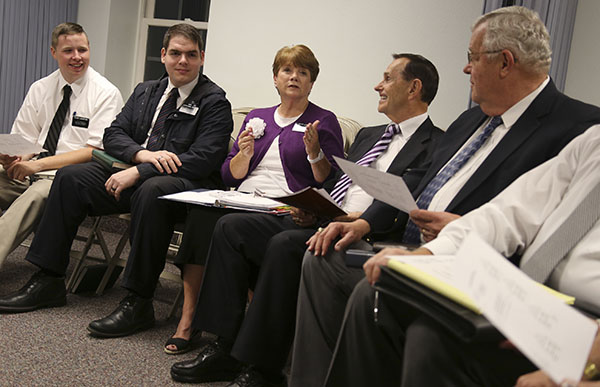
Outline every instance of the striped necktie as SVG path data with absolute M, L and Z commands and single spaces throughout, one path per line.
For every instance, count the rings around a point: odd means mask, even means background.
M 582 201 L 575 209 L 541 246 L 533 254 L 522 266 L 522 270 L 533 279 L 541 283 L 545 283 L 555 268 L 568 254 L 572 249 L 592 228 L 600 217 L 600 184 L 597 184 L 585 197 Z
M 386 151 L 394 135 L 401 133 L 400 126 L 394 123 L 390 123 L 379 140 L 375 144 L 375 145 L 356 162 L 357 165 L 368 166 L 382 154 Z M 352 180 L 345 173 L 337 182 L 331 193 L 331 197 L 337 204 L 341 206 L 346 195 L 348 189 L 352 182 Z
M 153 151 L 160 149 L 161 143 L 160 139 L 165 137 L 163 131 L 166 120 L 171 113 L 176 110 L 176 102 L 179 95 L 177 88 L 173 88 L 170 92 L 167 99 L 162 106 L 153 128 L 149 137 L 146 149 Z
M 47 152 L 40 153 L 39 158 L 55 155 L 58 141 L 66 116 L 70 106 L 70 97 L 72 93 L 71 87 L 68 84 L 63 87 L 63 99 L 59 105 L 52 121 L 45 141 L 43 147 Z
M 460 151 L 427 185 L 417 200 L 417 206 L 421 209 L 427 209 L 435 195 L 447 182 L 474 154 L 486 141 L 494 130 L 502 123 L 502 118 L 495 115 L 481 133 L 469 144 Z M 417 226 L 409 219 L 403 237 L 403 243 L 412 244 L 420 244 L 420 232 Z

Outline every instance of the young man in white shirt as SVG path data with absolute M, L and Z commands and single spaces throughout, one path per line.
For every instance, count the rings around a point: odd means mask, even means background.
M 0 266 L 11 251 L 23 241 L 36 226 L 42 214 L 53 180 L 32 178 L 37 172 L 55 170 L 64 166 L 91 160 L 92 148 L 102 148 L 102 135 L 124 104 L 119 90 L 105 78 L 89 67 L 89 43 L 86 33 L 80 25 L 73 23 L 63 23 L 53 28 L 51 54 L 58 64 L 59 69 L 32 84 L 13 124 L 11 133 L 19 134 L 30 142 L 39 144 L 49 150 L 36 159 L 33 155 L 0 155 L 0 207 L 4 212 L 0 219 Z M 64 95 L 66 85 L 70 90 Z M 54 143 L 48 138 L 54 136 Z M 52 132 L 53 121 L 55 128 Z M 66 105 L 62 102 L 64 97 Z

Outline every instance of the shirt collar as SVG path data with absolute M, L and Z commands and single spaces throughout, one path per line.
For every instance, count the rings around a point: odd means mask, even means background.
M 401 134 L 404 139 L 408 141 L 410 138 L 428 117 L 428 113 L 426 112 L 420 115 L 412 117 L 397 124 L 400 128 Z
M 189 96 L 199 80 L 199 74 L 198 74 L 195 79 L 188 83 L 178 88 L 179 95 L 178 102 L 178 106 L 180 105 L 180 101 L 182 102 L 186 100 Z M 164 94 L 168 94 L 175 87 L 172 83 L 170 78 L 169 78 L 167 87 Z
M 527 109 L 534 100 L 537 97 L 550 81 L 550 77 L 546 77 L 545 81 L 533 91 L 510 108 L 503 114 L 501 116 L 504 124 L 508 129 L 514 124 Z
M 59 80 L 58 84 L 59 90 L 63 89 L 65 85 L 69 84 L 72 90 L 72 96 L 77 97 L 80 95 L 84 88 L 87 83 L 89 75 L 88 74 L 91 67 L 88 66 L 84 75 L 74 82 L 70 84 L 66 81 L 62 75 L 59 69 Z

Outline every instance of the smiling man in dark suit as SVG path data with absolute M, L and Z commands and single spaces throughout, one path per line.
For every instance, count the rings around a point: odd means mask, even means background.
M 282 371 L 288 357 L 293 338 L 297 294 L 305 242 L 315 231 L 319 224 L 313 216 L 297 214 L 281 221 L 281 227 L 273 234 L 268 214 L 263 219 L 255 214 L 233 214 L 222 217 L 215 228 L 212 245 L 218 253 L 209 258 L 197 307 L 194 328 L 218 335 L 219 339 L 209 345 L 193 360 L 176 363 L 170 371 L 176 381 L 199 382 L 232 379 L 241 371 L 231 386 L 278 386 L 284 383 Z M 423 56 L 412 54 L 394 54 L 392 62 L 384 72 L 382 81 L 374 87 L 379 96 L 378 110 L 391 120 L 390 124 L 361 129 L 349 151 L 348 159 L 359 164 L 403 176 L 409 170 L 421 168 L 429 163 L 435 142 L 443 133 L 428 117 L 428 106 L 436 95 L 439 77 L 435 66 Z M 373 198 L 338 171 L 329 188 L 333 188 L 332 195 L 347 213 L 345 221 L 356 219 L 372 202 Z M 246 310 L 248 271 L 259 271 L 252 301 Z M 245 369 L 240 367 L 244 363 L 251 366 Z M 248 232 L 260 228 L 262 232 Z
M 463 71 L 471 77 L 472 100 L 480 105 L 466 111 L 449 127 L 436 150 L 430 167 L 416 189 L 417 203 L 421 209 L 410 213 L 412 222 L 406 223 L 407 215 L 385 204 L 376 202 L 357 220 L 351 223 L 333 223 L 312 238 L 304 262 L 298 301 L 298 316 L 293 357 L 291 386 L 322 385 L 343 323 L 346 304 L 354 289 L 355 295 L 351 299 L 363 299 L 362 294 L 371 290 L 365 280 L 355 288 L 364 276 L 363 270 L 344 267 L 344 250 L 353 243 L 355 248 L 369 248 L 361 238 L 371 233 L 406 226 L 403 242 L 414 243 L 431 240 L 445 224 L 490 200 L 522 174 L 553 157 L 571 140 L 594 123 L 600 122 L 600 109 L 572 99 L 559 92 L 548 75 L 551 59 L 551 53 L 548 32 L 537 14 L 523 7 L 507 7 L 484 15 L 475 23 L 467 54 L 468 62 Z M 361 344 L 352 333 L 341 337 L 330 379 L 331 385 L 364 385 L 366 379 L 373 385 L 383 385 L 369 378 L 375 377 L 361 360 L 366 354 L 360 352 Z M 334 252 L 327 251 L 335 240 Z M 373 339 L 367 335 L 364 341 Z

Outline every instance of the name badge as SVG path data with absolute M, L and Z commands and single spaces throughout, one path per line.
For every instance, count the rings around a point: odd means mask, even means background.
M 84 128 L 88 128 L 89 126 L 89 118 L 84 117 L 82 116 L 78 116 L 74 114 L 72 118 L 72 126 L 80 127 Z
M 307 124 L 305 123 L 295 123 L 292 129 L 292 131 L 296 132 L 305 133 Z
M 195 116 L 197 113 L 199 109 L 199 107 L 194 104 L 190 103 L 184 103 L 179 109 L 180 112 L 191 115 Z

